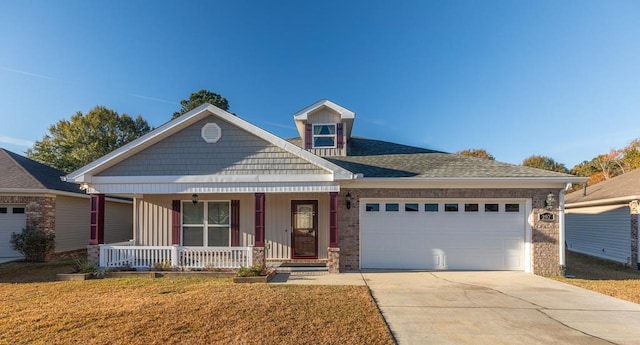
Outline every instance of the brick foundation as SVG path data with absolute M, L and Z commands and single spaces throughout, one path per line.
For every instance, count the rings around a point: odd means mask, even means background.
M 630 266 L 640 270 L 640 266 L 638 262 L 638 233 L 640 208 L 640 204 L 638 200 L 635 200 L 629 203 L 630 211 L 630 219 L 631 247 L 631 259 Z
M 100 259 L 99 261 L 100 250 L 100 246 L 98 245 L 87 245 L 87 262 L 92 264 L 99 265 Z
M 253 265 L 265 265 L 266 267 L 266 261 L 265 248 L 263 247 L 252 247 L 253 263 Z
M 340 248 L 334 248 L 330 247 L 326 250 L 328 250 L 328 255 L 327 268 L 329 273 L 339 273 L 340 271 Z
M 364 198 L 390 198 L 477 199 L 505 198 L 510 199 L 528 199 L 532 201 L 532 264 L 534 273 L 543 276 L 553 276 L 560 275 L 562 270 L 559 263 L 559 228 L 557 207 L 551 211 L 544 210 L 547 195 L 551 192 L 555 194 L 556 200 L 559 200 L 559 190 L 549 189 L 356 189 L 342 188 L 338 199 L 341 203 L 338 215 L 340 224 L 339 241 L 341 251 L 340 256 L 340 271 L 358 270 L 360 266 L 359 257 L 359 199 Z M 550 212 L 555 214 L 555 221 L 551 222 L 538 221 L 538 215 L 543 212 Z M 351 209 L 347 209 L 344 203 L 346 193 L 351 193 L 352 199 Z

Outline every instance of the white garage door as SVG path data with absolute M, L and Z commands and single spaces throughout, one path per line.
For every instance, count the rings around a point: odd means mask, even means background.
M 525 208 L 524 202 L 518 201 L 467 200 L 451 201 L 408 200 L 372 200 L 362 199 L 360 205 L 361 268 L 410 269 L 470 270 L 524 270 Z
M 21 254 L 11 249 L 10 240 L 11 234 L 14 232 L 21 232 L 26 224 L 25 205 L 6 205 L 0 204 L 0 257 L 16 257 L 21 256 Z

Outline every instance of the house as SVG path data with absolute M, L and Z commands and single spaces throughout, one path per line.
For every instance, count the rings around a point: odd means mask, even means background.
M 50 167 L 4 149 L 0 149 L 0 257 L 18 257 L 22 255 L 11 248 L 10 239 L 12 233 L 19 233 L 28 224 L 37 224 L 42 229 L 55 233 L 55 253 L 86 249 L 89 225 L 90 197 L 80 190 L 78 185 L 61 181 L 60 177 L 66 173 Z M 105 213 L 110 231 L 105 240 L 116 242 L 131 239 L 132 233 L 132 219 L 131 200 L 107 199 Z
M 638 221 L 640 193 L 640 168 L 591 186 L 587 186 L 586 189 L 568 194 L 566 198 L 566 245 L 569 250 L 618 262 L 640 269 L 638 262 Z
M 107 193 L 134 198 L 134 247 L 110 246 L 99 238 L 111 230 L 97 220 L 91 226 L 90 257 L 104 266 L 125 264 L 145 267 L 159 261 L 187 267 L 234 267 L 251 263 L 312 262 L 326 263 L 330 272 L 364 269 L 518 270 L 544 275 L 558 275 L 564 264 L 563 216 L 561 209 L 565 189 L 569 183 L 585 181 L 574 176 L 353 136 L 355 113 L 328 100 L 320 100 L 293 115 L 300 138 L 284 140 L 242 119 L 208 104 L 203 105 L 68 175 L 67 181 L 82 184 L 95 201 L 91 212 L 101 219 L 100 197 Z

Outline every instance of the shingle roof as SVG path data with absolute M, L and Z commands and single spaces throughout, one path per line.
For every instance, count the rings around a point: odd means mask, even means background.
M 579 190 L 566 195 L 565 202 L 567 204 L 592 201 L 607 199 L 636 196 L 640 195 L 640 169 L 636 169 L 624 174 L 587 187 L 586 196 L 583 195 L 583 189 Z
M 466 178 L 521 177 L 574 177 L 571 175 L 478 158 L 464 156 L 366 138 L 358 137 L 352 137 L 347 144 L 347 157 L 323 157 L 326 159 L 354 173 L 362 173 L 365 177 L 404 177 L 449 178 L 453 177 Z M 291 138 L 290 142 L 301 147 L 302 143 L 301 138 Z
M 0 148 L 0 188 L 18 188 L 33 189 L 54 190 L 84 194 L 79 188 L 77 184 L 62 181 L 60 177 L 66 175 L 64 172 L 35 161 L 4 149 Z

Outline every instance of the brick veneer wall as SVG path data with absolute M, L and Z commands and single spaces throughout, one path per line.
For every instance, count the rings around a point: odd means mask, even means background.
M 561 274 L 562 268 L 559 264 L 559 249 L 558 245 L 559 229 L 557 205 L 551 212 L 555 214 L 555 222 L 545 222 L 537 221 L 539 213 L 546 212 L 544 208 L 547 195 L 552 192 L 558 201 L 560 190 L 552 189 L 360 189 L 342 188 L 339 197 L 341 204 L 339 215 L 339 223 L 340 271 L 358 270 L 360 265 L 359 258 L 359 198 L 430 198 L 441 199 L 445 198 L 460 199 L 466 199 L 470 198 L 481 199 L 499 198 L 532 199 L 533 224 L 532 229 L 532 253 L 533 273 L 544 276 L 553 276 Z M 343 207 L 346 193 L 352 194 L 352 205 L 350 210 Z
M 55 232 L 55 197 L 33 196 L 0 196 L 0 204 L 26 204 L 25 215 L 26 213 L 26 224 L 36 224 L 42 229 L 49 232 Z M 15 232 L 21 231 L 23 229 L 16 229 Z

